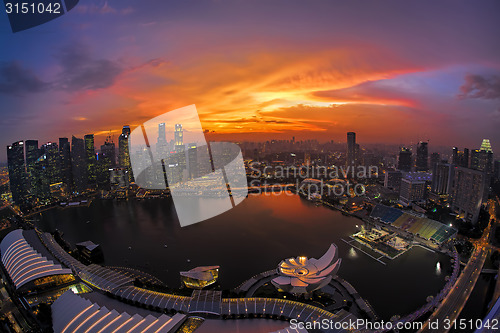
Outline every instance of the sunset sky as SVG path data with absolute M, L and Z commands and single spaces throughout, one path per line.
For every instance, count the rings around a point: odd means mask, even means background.
M 490 138 L 494 152 L 500 152 L 500 1 L 355 1 L 231 0 L 195 1 L 129 0 L 82 0 L 76 8 L 56 20 L 26 31 L 12 33 L 5 13 L 0 16 L 0 143 L 4 146 L 18 140 L 56 141 L 58 137 L 93 133 L 100 134 L 95 146 L 102 144 L 103 134 L 112 131 L 116 139 L 125 123 L 132 127 L 170 110 L 192 104 L 196 104 L 204 130 L 214 139 L 259 140 L 291 138 L 345 141 L 346 131 L 356 131 L 360 142 L 407 143 L 430 139 L 430 145 L 439 145 L 478 148 L 483 138 Z M 4 147 L 0 161 L 6 160 Z

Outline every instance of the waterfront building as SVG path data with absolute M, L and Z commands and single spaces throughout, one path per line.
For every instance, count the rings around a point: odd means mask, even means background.
M 197 267 L 187 271 L 180 272 L 181 281 L 187 288 L 194 289 L 202 289 L 213 284 L 217 282 L 219 275 L 219 266 L 205 266 L 201 267 Z
M 398 164 L 398 170 L 404 171 L 406 172 L 410 172 L 412 168 L 412 153 L 410 149 L 403 147 L 401 149 L 399 153 Z
M 304 256 L 300 256 L 296 258 L 289 258 L 281 261 L 278 267 L 278 271 L 279 277 L 274 278 L 271 282 L 278 290 L 297 295 L 307 294 L 324 287 L 330 282 L 340 267 L 341 261 L 338 257 L 337 247 L 335 244 L 331 244 L 330 248 L 320 259 L 308 258 Z
M 424 172 L 429 170 L 428 165 L 428 142 L 419 142 L 418 146 L 417 146 L 416 167 L 416 171 L 424 171 Z
M 27 230 L 17 229 L 6 235 L 0 244 L 1 262 L 11 281 L 15 288 L 21 293 L 39 292 L 48 288 L 74 282 L 75 279 L 72 273 L 71 269 L 63 268 L 59 263 L 47 250 L 40 241 L 35 230 Z
M 27 187 L 28 189 L 27 179 L 26 168 L 24 156 L 24 142 L 22 141 L 12 143 L 14 144 L 7 146 L 7 157 L 8 163 L 9 181 L 10 189 L 12 194 L 12 198 L 15 203 L 19 205 L 25 202 L 28 194 Z
M 76 244 L 77 249 L 82 258 L 89 262 L 96 263 L 103 261 L 103 253 L 100 245 L 96 244 L 91 241 L 84 241 L 86 242 L 81 242 Z
M 164 333 L 177 332 L 180 327 L 187 319 L 186 315 L 178 313 L 171 317 L 164 314 L 147 311 L 128 305 L 117 304 L 118 302 L 114 300 L 101 297 L 95 293 L 91 293 L 84 296 L 75 295 L 71 289 L 57 299 L 51 306 L 53 329 L 54 333 L 75 332 L 84 332 L 147 333 L 155 333 L 160 332 Z M 93 298 L 99 300 L 96 303 Z
M 456 167 L 454 172 L 453 181 L 453 186 L 451 194 L 452 200 L 452 209 L 466 220 L 474 224 L 477 223 L 481 206 L 483 202 L 487 199 L 488 191 L 487 181 L 488 179 L 487 174 L 483 171 L 460 167 Z

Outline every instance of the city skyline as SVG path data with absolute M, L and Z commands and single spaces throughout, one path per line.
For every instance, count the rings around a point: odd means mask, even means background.
M 499 25 L 494 14 L 500 6 L 495 2 L 483 2 L 481 6 L 444 2 L 429 4 L 402 4 L 395 2 L 346 7 L 342 2 L 323 3 L 315 2 L 307 7 L 298 2 L 270 4 L 261 2 L 251 4 L 222 2 L 201 3 L 195 8 L 186 4 L 147 4 L 139 6 L 133 1 L 93 1 L 78 6 L 71 12 L 57 20 L 21 33 L 11 34 L 7 19 L 0 22 L 1 40 L 10 47 L 1 55 L 0 82 L 0 100 L 3 105 L 0 140 L 5 145 L 28 136 L 49 142 L 53 132 L 67 138 L 94 132 L 98 142 L 111 131 L 117 137 L 124 122 L 133 128 L 143 121 L 178 107 L 196 103 L 203 127 L 214 140 L 251 141 L 290 138 L 342 141 L 347 130 L 364 134 L 358 142 L 404 143 L 431 139 L 432 145 L 473 147 L 486 136 L 495 148 L 499 144 L 500 110 L 498 84 L 500 70 L 495 32 Z

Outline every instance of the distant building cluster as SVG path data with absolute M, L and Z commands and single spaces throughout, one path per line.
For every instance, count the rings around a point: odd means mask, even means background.
M 109 135 L 97 151 L 93 134 L 88 134 L 81 138 L 73 136 L 70 140 L 66 138 L 60 138 L 58 143 L 50 142 L 39 146 L 38 140 L 17 141 L 7 147 L 8 168 L 9 184 L 13 202 L 23 208 L 39 207 L 56 202 L 61 202 L 90 193 L 99 193 L 104 196 L 112 192 L 115 197 L 126 197 L 131 184 L 135 181 L 131 165 L 131 153 L 130 140 L 131 130 L 129 126 L 124 126 L 118 140 L 118 149 Z M 156 150 L 164 156 L 168 156 L 169 165 L 165 165 L 165 176 L 171 179 L 183 178 L 176 174 L 188 173 L 186 178 L 193 179 L 205 170 L 198 170 L 196 161 L 199 154 L 196 143 L 185 144 L 182 124 L 174 124 L 174 138 L 168 142 L 166 138 L 166 126 L 164 122 L 158 125 L 158 137 L 156 143 Z M 149 161 L 149 156 L 144 156 L 145 161 Z M 135 152 L 141 157 L 142 151 Z
M 400 202 L 405 206 L 422 203 L 427 199 L 447 199 L 451 205 L 452 210 L 469 222 L 476 223 L 478 219 L 481 206 L 488 197 L 490 181 L 492 177 L 500 179 L 499 169 L 500 161 L 494 161 L 492 148 L 489 139 L 484 139 L 480 148 L 471 151 L 466 148 L 462 151 L 455 147 L 453 148 L 450 163 L 446 158 L 442 159 L 439 153 L 428 154 L 428 142 L 421 142 L 417 145 L 416 158 L 413 160 L 411 148 L 402 147 L 398 153 L 397 168 L 385 171 L 384 186 L 400 193 Z

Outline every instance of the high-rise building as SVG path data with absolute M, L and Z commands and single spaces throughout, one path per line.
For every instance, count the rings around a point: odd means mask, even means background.
M 430 170 L 434 170 L 434 166 L 439 163 L 441 162 L 440 154 L 435 152 L 436 153 L 432 153 L 430 159 Z
M 388 170 L 385 172 L 384 187 L 385 187 L 393 190 L 399 192 L 400 190 L 401 183 L 402 177 L 402 172 L 398 170 Z
M 488 152 L 493 153 L 491 146 L 490 141 L 489 139 L 483 139 L 480 149 L 481 151 L 485 151 Z
M 489 151 L 475 149 L 477 150 L 472 150 L 470 167 L 473 169 L 483 171 L 487 173 L 491 173 L 492 171 L 493 157 L 493 153 Z
M 465 150 L 461 151 L 458 151 L 460 150 L 456 147 L 453 148 L 452 163 L 453 165 L 468 168 L 469 166 L 469 156 L 470 156 L 468 147 L 463 149 Z
M 450 194 L 452 188 L 452 184 L 454 173 L 454 166 L 450 164 L 444 163 L 438 163 L 434 165 L 432 176 L 432 184 L 431 188 L 432 192 L 437 194 L 444 195 Z
M 131 167 L 129 149 L 129 143 L 130 127 L 126 124 L 122 129 L 122 133 L 119 138 L 119 143 L 118 162 L 119 166 L 125 169 L 125 172 L 128 178 L 129 182 L 133 180 L 132 172 Z
M 177 152 L 184 151 L 183 133 L 183 129 L 182 124 L 175 124 L 175 138 L 174 136 L 175 142 L 175 151 Z
M 97 158 L 95 150 L 94 134 L 88 134 L 84 136 L 85 146 L 86 165 L 87 169 L 87 188 L 95 188 L 97 181 L 96 175 L 97 173 Z
M 487 199 L 488 191 L 487 180 L 488 178 L 485 172 L 461 167 L 456 167 L 454 172 L 453 181 L 453 185 L 451 194 L 452 200 L 452 204 L 451 208 L 457 213 L 464 216 L 463 217 L 468 221 L 474 224 L 477 223 L 482 202 Z
M 400 150 L 399 154 L 398 163 L 398 169 L 402 171 L 409 172 L 411 171 L 412 165 L 412 153 L 410 149 L 404 147 Z
M 192 143 L 188 145 L 187 157 L 188 156 L 187 166 L 188 172 L 188 177 L 189 179 L 193 179 L 199 177 L 198 172 L 198 158 L 197 145 L 196 143 Z
M 40 153 L 38 145 L 38 140 L 26 140 L 25 143 L 26 166 L 29 175 L 31 174 L 32 168 L 37 159 L 40 157 Z
M 428 165 L 428 142 L 419 142 L 418 146 L 417 146 L 416 167 L 416 171 L 427 171 L 429 170 Z
M 356 143 L 356 133 L 354 132 L 348 132 L 347 135 L 347 144 L 346 161 L 346 165 L 355 165 L 357 162 L 357 156 L 356 151 L 360 149 L 358 148 L 357 150 Z
M 497 179 L 498 180 L 500 180 L 500 160 L 495 160 L 494 163 L 494 172 L 493 177 Z
M 73 188 L 75 192 L 80 193 L 84 192 L 86 190 L 87 180 L 87 169 L 85 147 L 85 143 L 83 139 L 77 138 L 73 136 L 71 144 L 71 154 L 72 168 L 73 182 L 74 186 Z
M 71 189 L 73 184 L 72 175 L 71 154 L 70 150 L 71 146 L 68 138 L 59 138 L 59 161 L 60 165 L 61 181 L 65 184 L 68 189 Z
M 405 205 L 409 205 L 415 202 L 419 202 L 425 199 L 426 182 L 422 180 L 410 179 L 404 178 L 401 180 L 400 195 L 400 201 Z
M 61 178 L 59 158 L 59 149 L 56 143 L 49 142 L 41 146 L 40 150 L 45 161 L 45 173 L 44 177 L 46 177 L 49 185 L 56 183 L 61 182 Z
M 24 142 L 22 141 L 12 143 L 14 144 L 7 146 L 7 157 L 8 163 L 9 181 L 10 189 L 12 194 L 12 198 L 15 203 L 19 205 L 25 203 L 28 194 L 27 187 L 27 178 L 25 161 L 24 156 Z
M 97 171 L 98 169 L 97 178 L 98 188 L 102 190 L 109 190 L 111 185 L 110 186 L 111 174 L 111 170 L 116 167 L 116 155 L 115 145 L 112 141 L 110 137 L 108 137 L 103 145 L 101 145 L 99 154 L 97 156 Z

